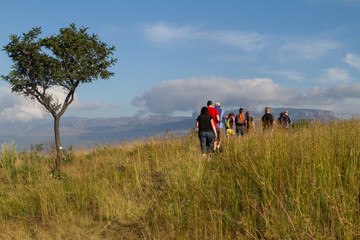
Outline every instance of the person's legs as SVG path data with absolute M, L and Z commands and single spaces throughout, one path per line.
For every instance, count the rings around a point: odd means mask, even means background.
M 218 137 L 215 137 L 214 133 L 213 135 L 213 151 L 215 152 L 217 148 L 218 141 L 219 135 L 216 136 Z M 218 129 L 215 130 L 218 131 Z M 218 132 L 216 133 L 218 134 Z
M 240 141 L 242 136 L 242 131 L 240 127 L 236 127 L 236 137 L 238 141 Z
M 199 137 L 201 149 L 203 155 L 204 155 L 206 154 L 205 150 L 206 152 L 205 146 L 206 148 L 207 140 L 205 132 L 199 132 Z
M 213 132 L 206 132 L 206 147 L 208 155 L 212 154 L 211 153 L 211 145 L 213 144 L 214 140 L 215 137 Z
M 227 129 L 226 132 L 226 145 L 228 146 L 230 138 L 230 131 L 229 130 L 231 129 Z
M 217 150 L 219 151 L 222 141 L 223 135 L 223 131 L 225 131 L 221 128 L 218 128 L 217 131 L 218 141 L 217 146 Z
M 240 133 L 243 138 L 246 134 L 246 127 L 241 127 L 240 132 Z

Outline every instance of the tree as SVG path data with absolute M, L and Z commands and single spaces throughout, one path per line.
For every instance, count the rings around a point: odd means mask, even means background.
M 60 120 L 68 107 L 73 101 L 76 88 L 81 84 L 88 83 L 100 79 L 107 79 L 115 74 L 107 70 L 118 61 L 112 57 L 115 47 L 100 41 L 96 34 L 89 35 L 85 27 L 77 28 L 75 24 L 71 24 L 66 28 L 61 28 L 59 34 L 41 39 L 39 36 L 42 32 L 40 27 L 34 28 L 27 33 L 23 33 L 22 36 L 10 35 L 10 42 L 2 48 L 13 61 L 12 69 L 7 76 L 2 75 L 1 78 L 10 84 L 13 93 L 20 94 L 32 100 L 37 101 L 54 117 L 54 129 L 55 143 L 57 155 L 55 162 L 55 169 L 60 172 L 60 167 L 62 155 L 62 149 L 59 130 Z M 55 87 L 60 87 L 65 91 L 66 97 L 64 101 L 60 101 L 51 91 Z

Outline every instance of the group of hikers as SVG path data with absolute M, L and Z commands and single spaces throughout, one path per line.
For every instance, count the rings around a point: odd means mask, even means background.
M 217 102 L 213 108 L 213 103 L 210 99 L 206 106 L 202 107 L 200 114 L 196 120 L 196 128 L 198 128 L 198 134 L 203 156 L 210 156 L 212 152 L 220 152 L 220 148 L 224 134 L 226 135 L 227 144 L 232 136 L 236 136 L 238 140 L 254 131 L 255 127 L 254 119 L 248 110 L 244 115 L 244 109 L 240 107 L 238 115 L 236 115 L 232 112 L 224 116 L 224 113 L 219 102 Z M 261 126 L 263 130 L 271 134 L 276 124 L 288 130 L 292 124 L 288 111 L 286 110 L 280 114 L 276 121 L 270 111 L 270 107 L 265 107 L 265 113 L 260 120 Z M 212 145 L 214 149 L 210 149 Z

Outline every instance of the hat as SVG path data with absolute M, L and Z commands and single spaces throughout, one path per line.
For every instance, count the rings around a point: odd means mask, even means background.
M 220 108 L 220 103 L 218 102 L 216 102 L 215 106 L 219 106 Z

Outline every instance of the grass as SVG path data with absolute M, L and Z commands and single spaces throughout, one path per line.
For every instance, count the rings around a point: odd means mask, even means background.
M 199 142 L 195 132 L 183 137 L 155 138 L 147 141 L 100 146 L 90 151 L 70 150 L 63 164 L 61 179 L 55 179 L 50 175 L 54 160 L 52 155 L 34 151 L 17 152 L 14 144 L 3 146 L 0 161 L 0 239 L 356 239 L 360 238 L 359 174 L 360 158 L 360 119 L 353 119 L 348 121 L 315 122 L 295 127 L 290 132 L 275 130 L 272 137 L 256 132 L 237 143 L 234 138 L 224 150 L 210 159 L 201 157 Z

